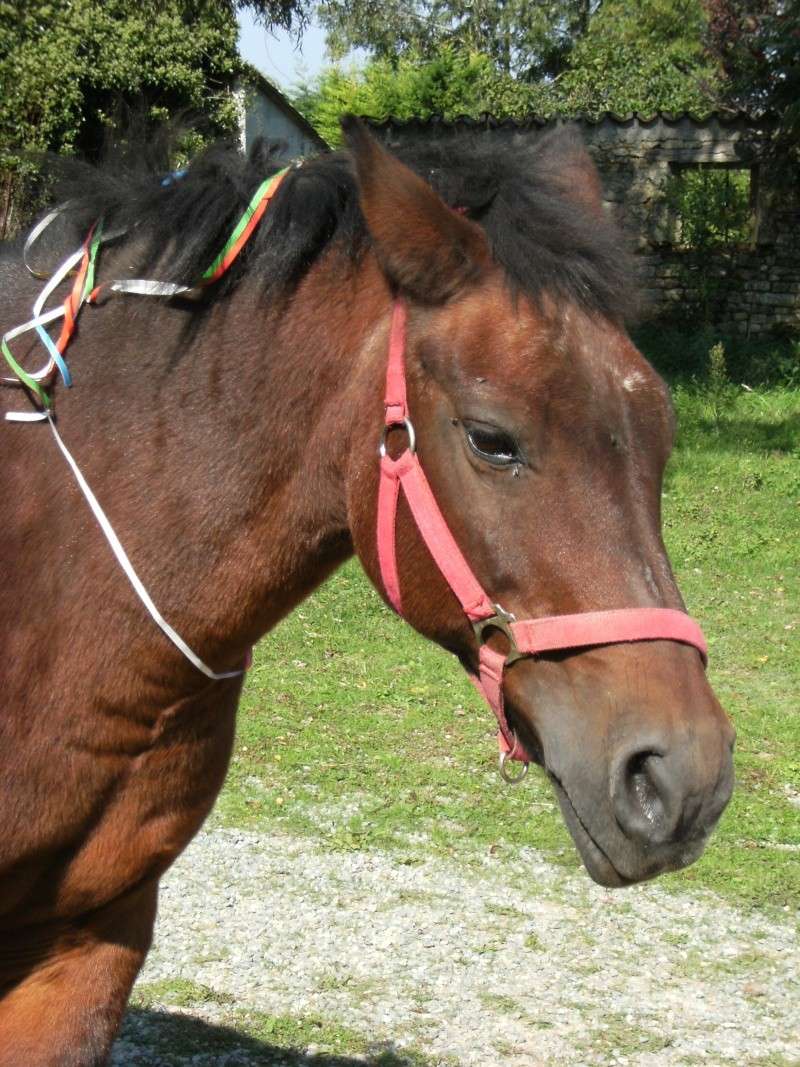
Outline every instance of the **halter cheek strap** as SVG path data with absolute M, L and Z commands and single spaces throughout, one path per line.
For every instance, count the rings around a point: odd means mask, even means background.
M 425 545 L 473 627 L 479 646 L 479 675 L 472 680 L 497 717 L 502 774 L 509 780 L 514 780 L 505 769 L 506 760 L 515 759 L 527 765 L 531 759 L 506 720 L 503 689 L 505 667 L 523 657 L 534 657 L 545 652 L 648 640 L 672 640 L 696 647 L 706 664 L 707 646 L 699 625 L 682 611 L 659 608 L 636 608 L 544 617 L 519 621 L 491 601 L 462 554 L 437 503 L 416 453 L 416 439 L 408 408 L 404 357 L 406 338 L 407 308 L 399 298 L 393 306 L 385 394 L 385 423 L 380 446 L 380 474 L 377 514 L 377 545 L 380 573 L 387 597 L 400 616 L 403 612 L 396 553 L 396 516 L 401 488 Z M 408 445 L 396 460 L 389 455 L 385 443 L 390 429 L 403 427 L 408 435 Z M 502 630 L 510 646 L 506 655 L 494 650 L 485 641 L 494 630 Z

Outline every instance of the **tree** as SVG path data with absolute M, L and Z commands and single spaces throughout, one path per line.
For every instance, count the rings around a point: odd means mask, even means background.
M 327 68 L 312 83 L 301 86 L 293 96 L 293 103 L 331 145 L 341 143 L 339 119 L 343 113 L 352 112 L 379 120 L 391 116 L 401 119 L 415 117 L 424 119 L 437 115 L 449 120 L 464 116 L 476 116 L 484 112 L 522 115 L 531 111 L 532 88 L 497 70 L 487 55 L 442 45 L 434 58 L 424 61 L 411 52 L 404 53 L 393 62 L 377 58 L 360 69 L 335 66 Z
M 498 118 L 587 114 L 594 117 L 606 111 L 651 113 L 657 110 L 709 112 L 719 80 L 718 67 L 704 45 L 707 21 L 700 0 L 607 0 L 590 15 L 587 27 L 573 42 L 560 73 L 531 82 L 511 74 L 491 55 L 492 49 L 469 48 L 457 42 L 428 44 L 431 54 L 415 51 L 409 43 L 398 54 L 381 56 L 359 70 L 333 67 L 299 90 L 294 102 L 327 139 L 338 144 L 338 115 L 348 110 L 374 118 L 441 115 L 446 119 L 490 113 Z M 390 39 L 397 40 L 399 20 L 407 18 L 406 9 L 388 0 L 386 26 Z M 372 19 L 380 5 L 368 5 L 362 11 Z M 350 27 L 354 42 L 357 27 Z
M 553 107 L 561 113 L 579 113 L 595 116 L 605 111 L 651 113 L 661 110 L 702 114 L 711 111 L 720 79 L 718 64 L 709 53 L 705 41 L 708 26 L 701 0 L 607 0 L 592 18 L 587 32 L 576 45 L 570 56 L 568 68 L 552 87 Z
M 800 8 L 794 3 L 776 0 L 706 0 L 708 16 L 708 39 L 711 50 L 718 60 L 724 77 L 719 98 L 721 104 L 759 114 L 773 113 L 778 120 L 774 147 L 794 161 L 800 160 Z
M 486 55 L 501 73 L 529 81 L 556 74 L 563 68 L 573 44 L 587 29 L 591 12 L 599 5 L 599 0 L 542 0 L 533 4 L 528 0 L 410 0 L 320 0 L 317 6 L 318 17 L 328 32 L 328 43 L 334 56 L 340 58 L 353 48 L 363 48 L 373 57 L 395 63 L 400 57 L 415 56 L 421 62 L 435 59 L 442 47 L 447 46 L 466 53 L 476 52 Z
M 258 3 L 169 0 L 75 0 L 48 3 L 44 0 L 0 1 L 0 236 L 5 230 L 13 200 L 18 197 L 25 178 L 37 170 L 31 153 L 46 151 L 96 156 L 121 107 L 132 108 L 155 123 L 179 113 L 193 112 L 204 116 L 210 134 L 230 131 L 236 119 L 230 88 L 240 68 L 235 12 L 238 5 L 252 7 L 264 24 L 303 25 L 307 11 L 306 0 L 262 0 Z

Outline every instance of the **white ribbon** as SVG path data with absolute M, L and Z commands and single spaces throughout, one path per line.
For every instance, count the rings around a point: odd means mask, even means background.
M 30 274 L 35 278 L 43 280 L 49 278 L 48 274 L 38 271 L 29 264 L 28 257 L 30 252 L 37 239 L 52 222 L 62 213 L 78 202 L 74 199 L 65 202 L 51 211 L 35 225 L 28 235 L 23 248 L 23 263 Z
M 26 423 L 30 422 L 43 421 L 48 417 L 45 411 L 33 411 L 31 412 L 9 412 L 5 414 L 5 421 Z
M 127 279 L 113 281 L 105 286 L 116 292 L 150 296 L 171 297 L 187 292 L 196 287 L 191 287 L 175 283 L 143 279 Z
M 79 249 L 68 257 L 60 266 L 39 295 L 32 309 L 33 317 L 28 321 L 6 332 L 2 338 L 7 343 L 22 334 L 38 327 L 42 327 L 64 316 L 65 310 L 63 304 L 46 312 L 42 310 L 47 299 L 83 256 L 83 249 Z M 41 381 L 49 375 L 55 365 L 51 356 L 47 363 L 37 371 L 26 372 L 36 381 Z M 18 378 L 5 376 L 2 380 L 9 383 L 18 384 Z
M 159 611 L 135 570 L 115 531 L 75 460 L 62 439 L 49 412 L 17 412 L 6 414 L 6 420 L 20 422 L 47 421 L 57 444 L 71 469 L 79 486 L 91 509 L 114 555 L 137 595 L 156 624 L 168 638 L 195 667 L 211 680 L 221 680 L 241 676 L 245 670 L 216 672 L 209 668 L 164 618 Z
M 206 665 L 162 616 L 136 572 L 115 531 L 73 457 L 64 443 L 49 412 L 45 416 L 58 446 L 70 467 L 119 564 L 130 582 L 134 590 L 154 621 L 170 640 L 194 666 L 211 680 L 219 680 L 236 677 L 246 673 L 242 670 L 215 672 Z

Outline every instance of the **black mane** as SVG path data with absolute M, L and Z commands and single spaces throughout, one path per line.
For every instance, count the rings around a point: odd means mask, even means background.
M 411 168 L 425 178 L 450 205 L 463 210 L 485 230 L 495 256 L 514 286 L 536 299 L 546 292 L 618 321 L 627 317 L 636 307 L 630 259 L 619 231 L 609 222 L 595 217 L 566 195 L 559 179 L 559 161 L 574 158 L 575 134 L 561 130 L 545 135 L 531 146 L 492 145 L 474 140 L 420 141 L 395 153 Z M 62 195 L 79 198 L 73 217 L 83 233 L 96 218 L 103 217 L 108 230 L 123 227 L 137 235 L 137 263 L 132 273 L 192 284 L 219 252 L 259 184 L 283 165 L 274 147 L 259 142 L 245 159 L 233 146 L 217 145 L 197 157 L 182 176 L 166 180 L 147 166 L 109 165 L 102 167 L 74 166 Z M 215 296 L 234 285 L 244 272 L 258 271 L 269 289 L 286 291 L 296 284 L 323 250 L 334 246 L 355 259 L 368 247 L 369 237 L 359 205 L 354 172 L 346 152 L 333 152 L 308 160 L 290 171 L 250 241 L 230 272 L 214 288 Z

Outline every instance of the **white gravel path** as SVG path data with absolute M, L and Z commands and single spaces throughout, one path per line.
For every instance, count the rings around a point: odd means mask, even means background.
M 626 1063 L 652 1067 L 687 1063 L 800 1065 L 800 947 L 796 914 L 777 921 L 737 911 L 707 894 L 673 896 L 652 884 L 616 893 L 594 886 L 585 874 L 573 875 L 544 863 L 533 848 L 522 850 L 513 864 L 489 854 L 466 866 L 437 858 L 409 866 L 382 852 L 326 852 L 307 839 L 218 829 L 202 832 L 164 880 L 155 945 L 140 980 L 143 984 L 180 976 L 234 997 L 237 1005 L 276 1015 L 316 1014 L 398 1048 L 413 1046 L 436 1062 L 458 1063 L 462 1067 L 522 1067 Z M 113 1067 L 160 1062 L 134 1053 L 136 1039 L 129 1034 L 116 1048 Z M 249 1064 L 247 1058 L 190 1057 L 192 1065 Z M 213 1023 L 225 1020 L 214 1003 L 190 1010 Z

